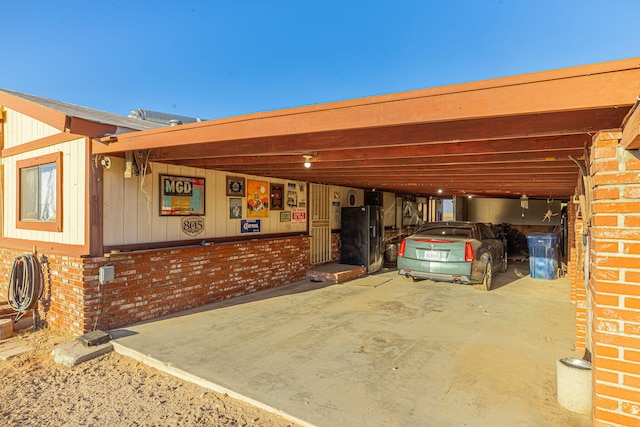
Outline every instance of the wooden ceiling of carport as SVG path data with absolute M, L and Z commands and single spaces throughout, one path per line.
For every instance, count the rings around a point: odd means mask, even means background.
M 120 154 L 129 150 L 149 150 L 153 161 L 253 175 L 421 195 L 465 195 L 492 197 L 519 197 L 524 193 L 531 197 L 565 199 L 570 197 L 578 183 L 579 169 L 569 156 L 582 159 L 594 133 L 600 130 L 620 128 L 640 92 L 640 58 L 625 60 L 338 102 L 247 115 L 119 135 L 94 144 L 94 154 Z M 314 153 L 311 168 L 305 169 L 302 154 Z

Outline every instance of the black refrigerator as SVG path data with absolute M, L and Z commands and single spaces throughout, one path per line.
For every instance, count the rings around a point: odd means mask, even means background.
M 383 218 L 384 212 L 382 207 L 378 206 L 363 206 L 359 207 L 343 207 L 341 211 L 341 231 L 340 235 L 341 251 L 340 262 L 343 264 L 365 266 L 368 273 L 373 273 L 378 271 L 382 268 L 383 262 L 383 245 L 384 225 Z

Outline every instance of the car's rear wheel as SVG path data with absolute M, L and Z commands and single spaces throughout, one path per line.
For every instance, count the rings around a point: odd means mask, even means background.
M 505 253 L 502 260 L 500 272 L 504 273 L 505 272 L 508 270 L 508 258 L 506 253 Z
M 492 281 L 492 273 L 491 260 L 489 260 L 486 265 L 484 277 L 482 283 L 475 284 L 473 285 L 475 290 L 485 291 L 489 291 L 491 287 Z

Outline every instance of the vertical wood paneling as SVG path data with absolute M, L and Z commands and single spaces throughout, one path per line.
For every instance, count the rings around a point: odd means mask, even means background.
M 130 243 L 147 242 L 151 241 L 151 231 L 153 215 L 157 213 L 153 209 L 153 192 L 156 188 L 155 177 L 152 173 L 141 177 L 132 176 L 131 178 L 124 178 L 124 165 L 122 169 L 119 173 L 120 179 L 124 180 L 124 198 L 121 203 L 124 205 L 124 218 L 127 226 L 132 228 L 130 236 L 136 239 Z M 125 232 L 125 240 L 129 235 Z
M 78 221 L 74 221 L 77 215 L 76 211 L 78 208 L 78 198 L 80 198 L 84 208 L 84 193 L 77 193 L 77 182 L 71 182 L 65 175 L 75 175 L 75 171 L 77 163 L 73 163 L 75 159 L 73 154 L 75 150 L 64 151 L 62 158 L 62 171 L 57 171 L 57 174 L 62 174 L 63 180 L 63 184 L 62 189 L 63 193 L 62 201 L 63 233 L 56 233 L 55 239 L 57 243 L 63 243 L 68 244 L 77 238 L 78 230 Z M 84 229 L 84 220 L 79 222 Z M 78 149 L 80 144 L 76 144 Z
M 224 204 L 220 203 L 224 199 L 216 200 L 217 188 L 219 188 L 217 179 L 217 175 L 215 171 L 206 170 L 205 173 L 206 182 L 205 191 L 205 232 L 204 237 L 215 235 L 216 219 L 215 213 L 219 207 L 219 205 L 223 205 L 224 210 Z M 211 216 L 212 221 L 208 220 Z
M 150 227 L 150 241 L 155 242 L 165 241 L 166 237 L 167 217 L 159 217 L 159 208 L 160 204 L 159 199 L 159 191 L 158 187 L 160 174 L 167 174 L 169 169 L 169 165 L 161 164 L 155 164 L 152 170 L 154 175 L 146 177 L 150 188 L 146 190 L 152 202 L 149 206 L 145 202 L 144 206 L 145 210 L 143 217 L 149 221 Z M 150 207 L 150 212 L 146 210 Z
M 105 176 L 104 207 L 105 207 L 104 230 L 105 245 L 110 246 L 121 244 L 133 244 L 192 239 L 181 231 L 181 217 L 159 216 L 160 201 L 159 174 L 202 177 L 206 178 L 205 213 L 205 229 L 197 238 L 208 238 L 240 236 L 240 219 L 229 219 L 229 199 L 226 195 L 226 177 L 229 173 L 221 171 L 206 170 L 156 163 L 151 164 L 152 173 L 145 178 L 143 187 L 152 202 L 148 204 L 144 193 L 140 190 L 140 177 L 125 179 L 123 175 L 124 163 L 122 159 L 112 158 L 112 167 L 104 172 Z M 262 234 L 294 232 L 306 232 L 308 223 L 280 222 L 280 211 L 270 210 L 268 218 L 261 218 Z M 246 181 L 252 179 L 283 184 L 286 195 L 288 181 L 254 176 L 244 176 Z M 326 205 L 320 208 L 322 217 L 330 217 L 332 208 L 327 187 L 325 196 L 327 201 Z M 306 191 L 302 192 L 298 188 L 298 202 L 308 202 Z M 246 197 L 242 198 L 243 218 L 247 218 Z M 342 198 L 346 201 L 347 189 L 339 189 Z M 285 210 L 291 210 L 286 204 L 285 199 Z M 328 240 L 322 244 L 331 245 Z
M 67 153 L 63 156 L 62 173 L 64 178 L 68 173 L 74 179 L 64 179 L 63 194 L 63 227 L 68 227 L 68 233 L 63 233 L 65 240 L 63 243 L 71 244 L 71 242 L 84 242 L 85 227 L 84 221 L 78 221 L 77 217 L 85 218 L 85 197 L 86 191 L 85 172 L 85 168 L 79 165 L 85 165 L 86 159 L 86 146 L 79 139 Z
M 214 171 L 207 171 L 207 199 L 206 216 L 208 225 L 207 228 L 208 233 L 206 237 L 217 236 L 225 236 L 230 234 L 226 228 L 231 221 L 224 220 L 228 215 L 228 198 L 220 196 L 220 193 L 226 194 L 225 183 L 225 174 Z M 220 197 L 218 201 L 212 205 L 211 202 L 217 198 Z M 215 184 L 211 187 L 209 182 Z
M 44 123 L 10 109 L 6 108 L 6 114 L 5 131 L 4 140 L 5 144 L 4 148 L 10 148 L 35 140 L 60 133 L 58 130 Z
M 15 161 L 9 161 L 9 159 L 2 159 L 3 161 L 4 172 L 3 213 L 3 236 L 8 237 L 12 236 L 11 230 L 15 229 L 16 219 L 16 183 L 15 178 L 16 174 Z
M 138 221 L 133 221 L 124 214 L 124 205 L 121 200 L 124 200 L 124 182 L 116 178 L 115 174 L 105 171 L 103 178 L 104 193 L 103 208 L 104 244 L 110 245 L 123 244 L 126 242 L 124 235 L 135 236 L 135 227 Z M 111 157 L 111 168 L 114 170 L 123 170 L 123 162 L 119 158 Z M 120 221 L 123 226 L 116 226 Z

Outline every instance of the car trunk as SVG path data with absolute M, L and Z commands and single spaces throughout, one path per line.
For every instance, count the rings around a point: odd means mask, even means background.
M 447 239 L 423 237 L 415 237 L 411 238 L 407 238 L 405 243 L 404 254 L 405 257 L 423 261 L 438 262 L 468 262 L 473 260 L 473 249 L 470 244 L 468 246 L 466 239 L 452 237 Z

